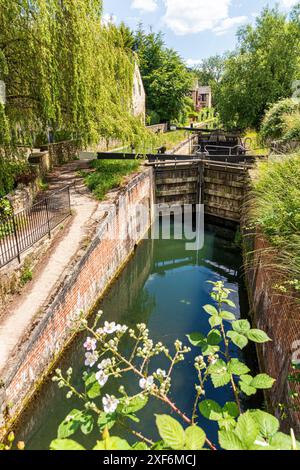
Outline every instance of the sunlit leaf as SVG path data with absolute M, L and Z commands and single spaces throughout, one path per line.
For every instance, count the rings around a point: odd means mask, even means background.
M 167 415 L 156 415 L 156 423 L 160 436 L 169 447 L 174 450 L 183 450 L 185 442 L 185 433 L 183 428 L 180 423 L 173 418 Z
M 57 439 L 53 441 L 52 441 L 50 445 L 50 450 L 61 451 L 81 451 L 85 450 L 85 448 L 76 442 L 72 440 L 66 439 Z
M 261 344 L 272 341 L 269 337 L 264 331 L 257 329 L 251 329 L 247 334 L 248 339 L 256 343 Z
M 185 445 L 185 449 L 190 450 L 201 450 L 203 447 L 205 443 L 206 436 L 204 432 L 200 427 L 196 426 L 189 426 L 185 431 L 186 441 Z

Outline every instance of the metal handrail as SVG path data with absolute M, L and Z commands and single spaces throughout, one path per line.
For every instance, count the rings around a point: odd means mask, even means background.
M 209 154 L 209 152 L 208 148 L 217 149 L 229 150 L 229 156 L 232 156 L 232 151 L 236 149 L 239 149 L 243 151 L 246 151 L 246 149 L 245 147 L 241 145 L 237 145 L 233 147 L 222 146 L 212 145 L 206 145 L 204 148 L 207 153 Z
M 21 260 L 21 254 L 30 248 L 47 235 L 51 238 L 51 232 L 68 217 L 71 215 L 70 185 L 61 188 L 53 192 L 43 199 L 37 202 L 29 208 L 23 210 L 11 216 L 3 218 L 0 222 L 0 269 L 15 259 Z

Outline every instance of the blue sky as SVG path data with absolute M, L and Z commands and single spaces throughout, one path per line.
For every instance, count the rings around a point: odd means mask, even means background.
M 176 49 L 186 61 L 190 65 L 196 64 L 206 57 L 233 49 L 236 42 L 235 34 L 239 26 L 248 22 L 253 22 L 257 14 L 267 5 L 272 6 L 278 4 L 283 11 L 287 11 L 300 0 L 256 0 L 104 0 L 104 11 L 107 16 L 113 15 L 115 22 L 123 21 L 134 29 L 140 21 L 146 26 L 152 26 L 154 30 L 160 30 L 164 32 L 167 45 Z

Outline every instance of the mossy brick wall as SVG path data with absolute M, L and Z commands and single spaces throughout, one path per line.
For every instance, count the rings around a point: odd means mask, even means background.
M 96 235 L 85 253 L 62 283 L 53 296 L 52 302 L 44 313 L 40 315 L 40 319 L 36 327 L 29 333 L 27 341 L 24 337 L 24 344 L 12 358 L 2 379 L 4 383 L 4 388 L 0 397 L 0 405 L 2 405 L 2 421 L 7 413 L 6 420 L 8 422 L 15 418 L 22 409 L 29 397 L 35 392 L 38 385 L 73 336 L 74 320 L 81 310 L 87 314 L 115 277 L 133 251 L 136 245 L 142 238 L 144 234 L 135 229 L 139 224 L 135 208 L 136 203 L 149 207 L 149 225 L 151 221 L 153 204 L 153 191 L 152 170 L 148 169 L 131 180 L 125 188 L 118 192 L 113 203 L 108 207 L 103 206 L 107 210 L 103 219 L 99 224 Z M 125 227 L 133 229 L 134 237 L 119 239 L 118 235 Z

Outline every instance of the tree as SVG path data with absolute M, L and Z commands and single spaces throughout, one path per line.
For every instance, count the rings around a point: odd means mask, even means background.
M 212 82 L 219 83 L 222 77 L 224 70 L 224 66 L 225 56 L 215 55 L 203 60 L 201 64 L 195 67 L 194 71 L 199 79 L 202 85 L 208 85 Z
M 276 9 L 265 9 L 258 18 L 254 27 L 249 25 L 241 29 L 238 34 L 239 45 L 235 53 L 229 56 L 225 63 L 225 69 L 217 95 L 217 108 L 220 113 L 222 121 L 228 126 L 251 127 L 258 128 L 266 109 L 279 100 L 291 96 L 293 81 L 298 78 L 299 68 L 300 38 L 300 30 L 299 23 L 282 14 Z
M 193 69 L 194 73 L 198 79 L 200 84 L 204 86 L 210 86 L 212 90 L 212 98 L 215 103 L 215 98 L 218 93 L 218 89 L 224 72 L 225 66 L 225 62 L 227 54 L 222 55 L 224 56 L 218 55 L 212 56 L 208 58 L 203 60 L 201 64 Z
M 46 133 L 50 128 L 57 137 L 80 137 L 86 142 L 98 142 L 101 137 L 116 137 L 130 142 L 136 134 L 144 132 L 143 128 L 131 114 L 134 65 L 135 59 L 131 49 L 130 39 L 124 26 L 104 25 L 101 20 L 102 10 L 102 0 L 34 0 L 13 0 L 9 2 L 0 0 L 0 79 L 6 83 L 7 97 L 4 113 L 0 111 L 0 136 L 6 135 L 8 126 L 12 140 L 29 144 L 38 133 L 42 133 L 46 140 Z
M 135 35 L 135 49 L 139 57 L 141 72 L 146 92 L 148 114 L 155 113 L 160 121 L 182 120 L 187 104 L 186 99 L 190 92 L 192 84 L 192 75 L 187 69 L 186 65 L 176 51 L 166 48 L 162 34 L 152 32 L 146 33 L 141 25 Z

